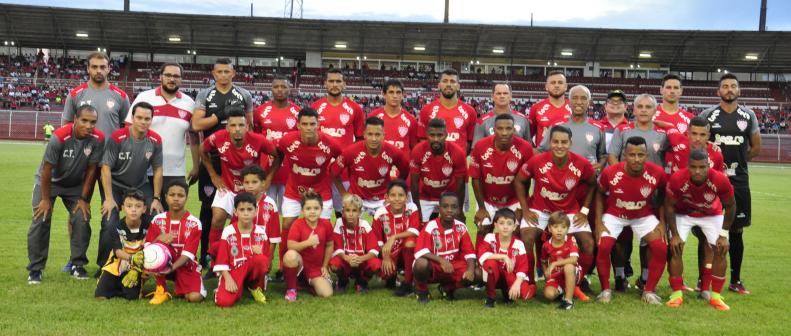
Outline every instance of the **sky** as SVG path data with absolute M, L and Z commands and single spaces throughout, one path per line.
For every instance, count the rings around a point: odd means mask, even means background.
M 537 0 L 501 0 L 493 2 L 484 0 L 450 0 L 450 23 L 498 24 L 529 26 L 532 12 L 534 26 L 645 29 L 706 30 L 758 30 L 760 6 L 760 0 Z M 348 0 L 303 0 L 303 17 L 309 19 L 358 20 L 421 22 L 442 22 L 444 14 L 444 0 L 402 0 L 394 1 Z M 253 3 L 253 15 L 259 17 L 284 17 L 285 0 L 131 0 L 131 11 L 244 16 L 250 16 L 250 3 Z M 2 3 L 93 9 L 123 10 L 123 0 L 98 1 L 89 0 L 1 0 Z M 771 31 L 791 31 L 791 0 L 768 0 L 767 29 Z

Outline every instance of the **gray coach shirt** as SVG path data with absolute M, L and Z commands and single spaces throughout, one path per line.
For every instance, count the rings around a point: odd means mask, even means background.
M 653 129 L 646 131 L 638 129 L 636 125 L 630 125 L 627 127 L 617 128 L 614 133 L 610 147 L 610 154 L 613 154 L 619 161 L 623 160 L 622 152 L 625 146 L 627 139 L 631 137 L 638 136 L 642 137 L 646 140 L 648 161 L 656 164 L 665 169 L 664 160 L 665 152 L 671 147 L 665 133 Z
M 97 128 L 103 132 L 105 136 L 108 136 L 118 129 L 123 127 L 127 112 L 131 108 L 127 94 L 119 88 L 111 84 L 105 89 L 97 90 L 90 87 L 87 83 L 83 83 L 70 91 L 69 95 L 66 99 L 62 118 L 64 123 L 72 122 L 78 107 L 84 105 L 90 105 L 96 109 L 98 117 L 97 124 Z
M 575 153 L 584 157 L 593 164 L 606 157 L 606 140 L 605 135 L 601 128 L 591 123 L 586 117 L 583 122 L 579 123 L 575 122 L 571 119 L 561 125 L 570 129 L 572 133 L 572 142 L 570 150 Z M 538 149 L 541 152 L 549 151 L 549 137 L 545 136 L 542 142 Z
M 73 136 L 73 124 L 69 124 L 56 130 L 47 145 L 42 162 L 35 175 L 36 184 L 40 184 L 40 179 L 44 161 L 53 165 L 51 182 L 58 187 L 69 188 L 82 185 L 89 164 L 97 164 L 101 161 L 104 151 L 104 136 L 101 131 L 95 129 L 94 133 L 83 139 L 78 139 Z
M 479 118 L 474 131 L 473 146 L 479 140 L 488 136 L 494 135 L 494 128 L 496 116 L 492 110 Z M 511 113 L 514 119 L 515 136 L 519 137 L 531 143 L 529 128 L 529 123 L 526 117 L 520 113 L 513 111 Z
M 140 188 L 147 183 L 147 170 L 150 165 L 153 168 L 161 167 L 163 162 L 162 143 L 160 136 L 154 132 L 149 130 L 143 139 L 137 140 L 132 137 L 130 126 L 120 129 L 113 133 L 111 139 L 107 141 L 105 153 L 102 162 L 103 166 L 109 166 L 112 174 L 112 183 L 114 187 L 122 188 L 121 190 L 133 188 Z

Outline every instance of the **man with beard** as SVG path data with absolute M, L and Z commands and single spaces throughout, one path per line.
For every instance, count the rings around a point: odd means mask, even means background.
M 528 114 L 530 130 L 530 134 L 534 136 L 534 143 L 536 146 L 542 143 L 544 137 L 544 133 L 551 127 L 560 123 L 567 121 L 571 114 L 571 109 L 565 96 L 568 86 L 565 75 L 562 71 L 552 71 L 547 74 L 545 87 L 548 97 L 532 105 Z
M 729 238 L 730 249 L 731 277 L 729 290 L 741 294 L 750 294 L 743 285 L 740 276 L 744 251 L 743 234 L 743 229 L 751 225 L 751 198 L 749 186 L 748 162 L 759 154 L 761 149 L 761 140 L 757 118 L 752 110 L 738 105 L 737 100 L 740 94 L 738 79 L 733 74 L 725 74 L 720 78 L 718 93 L 721 99 L 720 104 L 702 112 L 700 116 L 707 119 L 711 124 L 711 133 L 710 140 L 721 148 L 726 167 L 726 173 L 735 190 L 736 212 L 735 219 L 728 231 L 724 231 L 725 236 Z
M 156 88 L 142 92 L 136 97 L 132 105 L 134 106 L 141 102 L 149 103 L 154 109 L 150 129 L 162 137 L 163 155 L 163 175 L 161 195 L 166 195 L 164 188 L 169 185 L 171 181 L 176 179 L 184 181 L 186 169 L 186 146 L 185 137 L 189 138 L 192 166 L 187 176 L 190 182 L 197 180 L 200 163 L 199 140 L 197 134 L 191 131 L 190 123 L 194 106 L 193 99 L 179 90 L 182 80 L 183 67 L 177 63 L 164 63 L 160 68 L 160 86 Z M 150 182 L 153 186 L 153 171 L 149 170 L 148 174 Z M 132 123 L 131 110 L 126 119 L 127 125 Z M 167 210 L 166 202 L 161 202 L 164 209 Z
M 241 107 L 245 113 L 246 121 L 250 126 L 253 120 L 252 116 L 253 104 L 251 94 L 245 89 L 235 86 L 232 81 L 236 73 L 229 58 L 220 58 L 215 61 L 212 73 L 215 82 L 214 86 L 203 90 L 197 95 L 191 122 L 193 131 L 201 133 L 204 140 L 219 130 L 225 129 L 230 109 Z M 209 245 L 210 225 L 212 221 L 212 205 L 216 190 L 205 166 L 201 165 L 199 169 L 199 198 L 201 202 L 201 209 L 199 219 L 203 226 L 202 230 L 200 263 L 205 267 L 207 250 Z M 215 171 L 220 171 L 219 154 L 215 151 L 210 154 Z M 212 276 L 212 271 L 206 274 Z
M 480 117 L 476 126 L 473 141 L 473 146 L 481 139 L 490 136 L 495 135 L 495 121 L 496 117 L 502 114 L 511 114 L 514 120 L 514 135 L 519 137 L 527 141 L 531 141 L 531 137 L 529 123 L 526 116 L 516 111 L 511 109 L 512 94 L 510 85 L 505 83 L 497 83 L 493 88 L 491 97 L 494 104 L 494 109 Z
M 441 74 L 438 85 L 438 89 L 440 93 L 439 99 L 435 100 L 431 103 L 424 106 L 420 112 L 418 122 L 418 131 L 417 135 L 420 140 L 427 139 L 428 135 L 427 133 L 429 121 L 436 118 L 444 120 L 447 129 L 447 142 L 454 144 L 461 148 L 464 154 L 468 153 L 477 121 L 477 114 L 474 108 L 467 104 L 461 101 L 458 95 L 460 88 L 459 73 L 453 69 L 446 69 Z

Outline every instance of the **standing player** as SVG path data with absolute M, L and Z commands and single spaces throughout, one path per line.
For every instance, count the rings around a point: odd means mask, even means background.
M 483 280 L 486 284 L 487 298 L 484 307 L 493 308 L 495 303 L 497 287 L 502 288 L 504 301 L 509 302 L 518 298 L 526 299 L 528 291 L 527 272 L 527 259 L 524 244 L 515 233 L 518 227 L 516 215 L 511 209 L 500 209 L 495 212 L 493 220 L 497 233 L 489 233 L 482 237 L 482 242 L 477 244 L 477 256 L 482 268 Z
M 733 223 L 737 207 L 732 186 L 726 175 L 709 167 L 707 153 L 699 148 L 690 152 L 688 167 L 673 174 L 668 183 L 665 204 L 666 219 L 672 236 L 670 243 L 671 256 L 669 268 L 669 279 L 673 292 L 666 306 L 679 307 L 683 302 L 683 259 L 683 247 L 689 232 L 694 227 L 699 227 L 705 236 L 708 243 L 715 252 L 713 257 L 711 292 L 706 288 L 701 288 L 701 296 L 709 300 L 710 305 L 719 310 L 730 310 L 729 306 L 725 304 L 721 292 L 724 285 L 727 262 L 725 258 L 729 248 L 728 240 L 730 227 Z
M 605 132 L 606 146 L 607 152 L 610 153 L 610 144 L 614 133 L 617 128 L 627 126 L 630 124 L 625 116 L 627 100 L 625 93 L 621 90 L 613 90 L 608 93 L 606 101 L 604 106 L 606 114 L 604 118 L 598 121 L 600 128 Z
M 457 196 L 452 192 L 445 192 L 440 196 L 439 217 L 425 224 L 418 237 L 415 249 L 414 276 L 416 281 L 416 289 L 419 303 L 424 304 L 429 303 L 428 292 L 428 283 L 439 283 L 441 291 L 447 300 L 455 300 L 454 293 L 456 289 L 472 284 L 476 280 L 475 271 L 476 254 L 465 223 L 455 219 L 460 209 L 460 202 Z
M 572 132 L 564 126 L 553 126 L 549 131 L 550 151 L 533 156 L 527 163 L 522 166 L 513 185 L 523 213 L 520 225 L 521 236 L 527 248 L 531 297 L 535 294 L 535 281 L 533 271 L 535 260 L 533 253 L 534 244 L 546 228 L 550 214 L 556 211 L 564 211 L 572 224 L 568 233 L 574 235 L 581 251 L 579 263 L 585 275 L 593 265 L 594 257 L 593 253 L 594 241 L 587 218 L 595 189 L 595 173 L 591 164 L 583 157 L 570 151 Z M 580 186 L 587 186 L 588 191 L 584 198 L 578 197 L 577 191 Z M 533 193 L 528 201 L 529 182 L 532 178 L 535 184 Z
M 664 240 L 666 230 L 662 221 L 655 216 L 650 202 L 664 191 L 666 180 L 662 167 L 647 161 L 647 151 L 645 139 L 636 135 L 627 139 L 623 161 L 606 168 L 599 178 L 596 200 L 596 238 L 599 243 L 597 257 L 597 270 L 602 288 L 598 301 L 605 303 L 610 302 L 612 295 L 609 282 L 611 252 L 624 227 L 629 226 L 638 237 L 647 241 L 651 254 L 647 281 L 642 296 L 643 301 L 650 304 L 661 304 L 661 298 L 655 294 L 655 288 L 664 271 L 667 255 L 667 244 Z
M 383 141 L 384 135 L 384 121 L 376 117 L 369 117 L 365 123 L 364 140 L 347 147 L 335 161 L 333 171 L 334 182 L 337 189 L 344 195 L 348 193 L 359 195 L 362 199 L 363 211 L 372 215 L 376 210 L 384 205 L 384 196 L 388 185 L 391 179 L 391 171 L 395 168 L 399 173 L 401 179 L 405 179 L 408 172 L 409 160 L 397 147 Z M 344 175 L 350 178 L 349 190 L 347 191 L 341 180 Z
M 342 148 L 346 148 L 362 138 L 364 125 L 365 114 L 361 107 L 343 94 L 346 86 L 343 75 L 340 69 L 331 68 L 327 72 L 324 85 L 327 92 L 326 96 L 312 103 L 311 107 L 319 114 L 318 122 L 321 132 L 330 136 Z M 333 207 L 337 218 L 341 217 L 342 202 L 340 192 L 333 183 L 332 187 Z M 347 189 L 349 182 L 348 175 L 341 178 Z
M 212 134 L 225 128 L 228 121 L 228 107 L 232 106 L 243 109 L 248 123 L 252 124 L 252 116 L 253 106 L 252 97 L 248 91 L 233 84 L 233 79 L 236 73 L 229 58 L 218 58 L 213 66 L 212 75 L 215 82 L 214 86 L 200 91 L 197 96 L 191 122 L 194 132 L 201 132 L 203 140 L 209 138 Z M 212 206 L 216 190 L 203 162 L 199 170 L 199 199 L 201 203 L 200 217 L 201 223 L 206 226 L 202 229 L 200 263 L 206 266 L 206 257 L 209 245 L 210 226 L 212 222 Z M 219 154 L 215 150 L 209 154 L 215 171 L 220 171 Z
M 381 250 L 382 254 L 382 266 L 380 276 L 388 286 L 395 286 L 398 265 L 400 260 L 404 271 L 404 277 L 400 287 L 394 292 L 395 296 L 401 297 L 411 294 L 413 290 L 413 274 L 412 266 L 414 259 L 415 240 L 422 225 L 417 209 L 413 203 L 407 203 L 408 197 L 408 188 L 404 180 L 394 180 L 389 184 L 386 196 L 386 205 L 378 209 L 373 216 L 373 229 L 378 238 L 379 242 L 383 244 Z
M 44 133 L 44 145 L 46 146 L 49 142 L 51 138 L 52 134 L 55 129 L 55 128 L 51 123 L 47 122 L 42 128 L 42 129 Z
M 39 284 L 42 279 L 42 272 L 45 267 L 48 256 L 52 209 L 56 197 L 60 197 L 69 214 L 69 223 L 73 229 L 70 239 L 71 256 L 69 261 L 72 265 L 71 272 L 76 279 L 87 279 L 87 273 L 84 268 L 88 261 L 86 254 L 90 240 L 91 230 L 89 222 L 90 218 L 90 198 L 96 180 L 97 166 L 103 157 L 105 140 L 102 132 L 96 128 L 98 113 L 91 105 L 83 105 L 76 109 L 73 123 L 69 123 L 55 131 L 54 135 L 48 144 L 40 166 L 36 174 L 32 197 L 33 218 L 27 234 L 27 243 L 29 263 L 27 267 L 29 284 Z
M 145 102 L 140 102 L 132 107 L 132 125 L 115 131 L 107 142 L 105 151 L 101 166 L 101 183 L 104 195 L 101 212 L 102 216 L 97 262 L 101 268 L 112 249 L 106 231 L 114 229 L 114 225 L 118 220 L 118 204 L 122 204 L 125 191 L 129 189 L 137 189 L 142 191 L 146 197 L 146 206 L 150 209 L 149 214 L 153 215 L 163 211 L 161 200 L 163 165 L 162 140 L 158 134 L 150 129 L 153 113 L 153 107 Z M 153 184 L 150 184 L 146 173 L 150 168 L 153 172 Z M 143 220 L 148 222 L 151 216 L 144 216 Z
M 384 141 L 393 145 L 402 150 L 408 158 L 412 149 L 418 144 L 417 133 L 417 121 L 413 115 L 401 107 L 404 96 L 404 91 L 403 84 L 398 79 L 390 79 L 383 85 L 383 92 L 385 105 L 372 111 L 369 116 L 380 117 L 384 122 Z
M 492 217 L 497 210 L 505 207 L 515 212 L 518 207 L 519 203 L 513 188 L 513 181 L 520 167 L 533 156 L 533 149 L 529 142 L 515 135 L 515 117 L 511 114 L 504 113 L 496 116 L 494 124 L 495 135 L 488 136 L 475 143 L 472 151 L 469 172 L 478 208 L 476 212 L 474 221 L 478 228 L 478 235 L 481 239 L 491 231 Z
M 253 130 L 266 136 L 266 138 L 276 146 L 281 138 L 288 133 L 297 130 L 297 117 L 300 107 L 288 99 L 291 87 L 289 80 L 285 76 L 277 75 L 272 81 L 272 100 L 266 102 L 254 110 Z M 271 185 L 266 192 L 268 196 L 275 200 L 278 211 L 282 211 L 282 202 L 286 179 L 288 172 L 285 170 L 279 170 L 274 177 Z M 271 169 L 276 157 L 270 157 L 268 161 L 262 167 L 266 170 Z
M 179 90 L 182 81 L 183 67 L 177 63 L 164 63 L 160 68 L 160 87 L 142 92 L 134 99 L 133 106 L 140 102 L 146 102 L 153 106 L 154 111 L 150 129 L 162 138 L 163 170 L 161 189 L 175 179 L 185 180 L 186 164 L 186 145 L 185 138 L 189 139 L 192 167 L 187 176 L 189 181 L 196 181 L 200 165 L 200 142 L 197 133 L 191 131 L 191 119 L 194 106 L 193 99 Z M 148 170 L 149 183 L 154 184 L 153 171 Z M 126 123 L 132 124 L 133 120 L 131 111 L 127 114 Z M 164 190 L 160 190 L 158 194 L 163 196 Z
M 491 97 L 494 104 L 493 110 L 485 114 L 478 119 L 478 124 L 476 125 L 473 140 L 473 146 L 481 139 L 495 134 L 495 118 L 502 114 L 507 114 L 512 115 L 514 122 L 514 134 L 518 137 L 523 139 L 529 142 L 532 141 L 530 131 L 529 123 L 527 117 L 517 111 L 511 109 L 512 95 L 510 85 L 505 83 L 497 83 L 493 88 Z
M 417 137 L 422 140 L 428 138 L 428 134 L 429 122 L 433 119 L 443 119 L 446 125 L 447 137 L 447 142 L 457 145 L 466 156 L 472 140 L 477 122 L 477 113 L 474 108 L 460 100 L 459 95 L 460 86 L 459 75 L 457 71 L 453 69 L 446 69 L 441 73 L 438 85 L 438 89 L 440 93 L 439 98 L 430 103 L 425 105 L 421 110 L 419 115 Z
M 653 119 L 656 123 L 666 130 L 673 128 L 682 134 L 686 132 L 693 115 L 680 107 L 679 102 L 683 92 L 681 78 L 674 74 L 669 74 L 664 76 L 661 83 L 660 92 L 662 99 L 662 103 L 657 106 Z
M 565 75 L 562 71 L 552 71 L 547 74 L 545 87 L 548 97 L 532 105 L 528 114 L 530 130 L 530 134 L 534 136 L 534 144 L 541 144 L 546 132 L 553 126 L 567 121 L 571 113 L 571 109 L 565 96 L 568 86 Z
M 216 132 L 204 140 L 201 152 L 203 164 L 208 173 L 217 192 L 212 203 L 212 214 L 211 231 L 209 237 L 210 249 L 221 237 L 226 219 L 233 214 L 234 204 L 234 197 L 243 190 L 243 178 L 241 174 L 242 169 L 253 164 L 258 164 L 263 160 L 268 160 L 267 155 L 277 155 L 275 147 L 262 135 L 247 131 L 248 125 L 242 109 L 235 107 L 230 109 L 227 120 L 226 129 Z M 276 158 L 273 169 L 269 171 L 263 184 L 265 189 L 270 185 L 275 172 L 280 167 L 280 161 Z M 213 159 L 209 154 L 214 151 L 219 153 L 218 159 L 221 163 L 221 175 L 214 170 Z
M 421 221 L 426 222 L 430 220 L 432 214 L 439 204 L 440 196 L 447 191 L 454 191 L 462 196 L 467 178 L 467 172 L 466 157 L 463 150 L 451 142 L 445 141 L 448 137 L 444 119 L 432 119 L 427 126 L 427 140 L 420 143 L 413 149 L 410 162 L 411 192 L 413 201 L 417 201 L 418 210 L 421 215 Z M 464 215 L 460 210 L 456 215 L 460 219 L 464 219 Z
M 730 246 L 731 280 L 729 290 L 741 294 L 750 294 L 741 281 L 741 270 L 744 252 L 743 229 L 751 225 L 751 198 L 749 185 L 748 162 L 760 154 L 761 140 L 757 118 L 752 110 L 738 105 L 737 101 L 740 94 L 738 79 L 733 74 L 725 74 L 720 78 L 718 93 L 721 99 L 720 104 L 702 112 L 700 116 L 707 119 L 712 124 L 710 140 L 721 148 L 726 166 L 726 172 L 735 190 L 737 212 L 733 225 L 729 227 L 730 231 L 729 242 Z

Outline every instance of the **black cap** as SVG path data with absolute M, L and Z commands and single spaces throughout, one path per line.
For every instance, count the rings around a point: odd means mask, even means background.
M 617 89 L 609 92 L 607 96 L 607 100 L 611 99 L 613 97 L 620 97 L 623 102 L 627 102 L 627 98 L 625 94 L 622 90 L 618 89 Z

